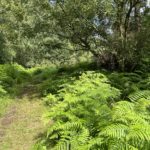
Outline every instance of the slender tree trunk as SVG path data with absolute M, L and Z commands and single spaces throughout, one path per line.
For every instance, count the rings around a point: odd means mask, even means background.
M 135 6 L 134 14 L 135 20 L 135 30 L 136 32 L 140 32 L 141 27 L 140 16 L 140 5 L 139 4 Z

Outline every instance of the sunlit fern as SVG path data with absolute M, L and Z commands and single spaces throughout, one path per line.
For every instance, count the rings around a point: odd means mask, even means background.
M 136 96 L 136 100 L 132 102 L 127 101 L 123 101 L 115 102 L 115 99 L 119 100 L 120 91 L 110 86 L 109 82 L 105 76 L 98 73 L 89 72 L 82 75 L 78 80 L 71 84 L 65 85 L 63 89 L 55 96 L 49 96 L 49 100 L 53 101 L 53 106 L 47 114 L 46 113 L 47 118 L 53 120 L 53 125 L 49 127 L 46 138 L 45 145 L 52 150 L 149 150 L 150 144 L 150 102 L 148 98 L 138 99 L 144 96 Z

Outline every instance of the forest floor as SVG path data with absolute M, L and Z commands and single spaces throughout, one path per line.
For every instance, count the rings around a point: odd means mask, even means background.
M 11 105 L 7 107 L 7 108 L 5 112 L 0 118 L 0 150 L 30 150 L 43 132 L 44 132 L 45 126 L 42 120 L 42 116 L 44 112 L 45 110 L 46 112 L 46 107 L 40 99 L 41 98 L 35 97 L 30 97 L 30 92 L 28 96 L 28 94 L 24 94 L 20 97 L 15 99 Z

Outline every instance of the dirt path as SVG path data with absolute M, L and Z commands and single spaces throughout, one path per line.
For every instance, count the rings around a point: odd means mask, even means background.
M 24 97 L 20 100 L 16 100 L 16 102 L 11 106 L 10 106 L 5 114 L 1 119 L 0 117 L 0 150 L 30 150 L 34 143 L 37 141 L 38 137 L 41 133 L 43 133 L 45 127 L 42 120 L 41 121 L 43 113 L 46 109 L 42 102 L 38 99 L 32 99 L 32 100 L 27 97 Z

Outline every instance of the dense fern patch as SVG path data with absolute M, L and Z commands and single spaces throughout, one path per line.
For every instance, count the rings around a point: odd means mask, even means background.
M 103 149 L 101 150 L 132 149 L 147 150 L 150 146 L 150 119 L 149 121 L 150 109 L 149 111 L 150 105 L 149 96 L 136 96 L 134 97 L 138 98 L 131 102 L 123 100 L 120 100 L 120 90 L 117 89 L 111 86 L 109 81 L 102 73 L 90 72 L 83 73 L 80 77 L 71 83 L 64 84 L 62 89 L 58 91 L 58 93 L 54 95 L 50 94 L 45 98 L 46 103 L 51 107 L 49 112 L 46 115 L 46 119 L 54 121 L 47 131 L 47 135 L 42 141 L 40 145 L 36 146 L 36 149 L 40 147 L 42 150 L 42 144 L 44 149 L 73 150 L 94 150 Z M 128 98 L 132 100 L 134 96 L 130 95 Z
M 6 64 L 4 65 L 0 65 L 0 83 L 1 87 L 2 87 L 7 91 L 10 93 L 13 93 L 15 89 L 16 84 L 17 85 L 20 85 L 28 80 L 30 80 L 31 76 L 30 70 L 24 68 L 20 65 L 16 64 L 10 65 L 11 64 Z
M 150 90 L 150 74 L 146 72 L 138 71 L 136 73 L 136 71 L 133 73 L 126 73 L 120 72 L 122 73 L 117 72 L 109 73 L 107 72 L 105 73 L 106 75 L 109 79 L 111 83 L 111 85 L 121 90 L 121 98 L 123 99 L 127 99 L 129 94 L 131 94 L 137 91 Z
M 33 149 L 46 150 L 52 149 L 57 150 L 96 150 L 100 149 L 105 150 L 115 150 L 119 149 L 126 150 L 131 149 L 148 150 L 150 146 L 150 117 L 149 119 L 150 111 L 150 77 L 148 72 L 136 71 L 134 73 L 110 72 L 103 70 L 101 71 L 86 67 L 88 66 L 69 68 L 55 68 L 49 67 L 26 69 L 18 65 L 0 65 L 0 99 L 1 103 L 0 108 L 1 108 L 0 115 L 5 111 L 5 107 L 10 103 L 8 95 L 14 93 L 16 97 L 16 92 L 22 88 L 22 90 L 27 89 L 25 87 L 31 84 L 41 96 L 44 96 L 43 100 L 48 107 L 50 111 L 45 114 L 46 121 L 51 121 L 52 123 L 47 130 L 45 136 Z

